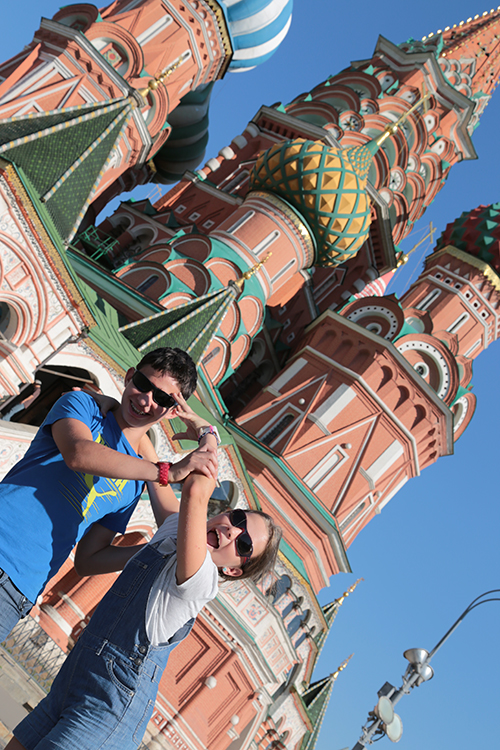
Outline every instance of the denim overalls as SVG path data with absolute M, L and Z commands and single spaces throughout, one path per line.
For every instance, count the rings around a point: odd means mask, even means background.
M 151 588 L 159 572 L 175 563 L 175 541 L 168 540 L 168 554 L 160 554 L 156 546 L 146 545 L 129 563 L 100 603 L 86 628 L 60 670 L 47 697 L 14 730 L 15 737 L 29 750 L 61 749 L 68 750 L 124 750 L 136 748 L 142 739 L 153 711 L 160 680 L 172 649 L 188 635 L 194 622 L 193 618 L 176 632 L 166 645 L 151 646 L 146 633 L 145 620 L 147 604 Z

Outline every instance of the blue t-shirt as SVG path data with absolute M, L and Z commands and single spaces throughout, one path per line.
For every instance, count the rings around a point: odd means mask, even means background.
M 69 470 L 52 437 L 51 425 L 60 419 L 74 418 L 89 426 L 94 441 L 131 456 L 137 456 L 122 432 L 111 411 L 103 418 L 94 399 L 84 392 L 72 392 L 61 397 L 54 405 L 25 455 L 11 470 L 0 484 L 0 568 L 6 572 L 16 586 L 30 601 L 35 602 L 49 578 L 57 572 L 75 545 L 95 521 L 118 533 L 123 533 L 144 487 L 144 481 L 108 479 Z

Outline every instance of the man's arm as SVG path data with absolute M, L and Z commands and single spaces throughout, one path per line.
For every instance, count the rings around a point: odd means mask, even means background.
M 78 544 L 75 553 L 74 566 L 77 573 L 81 576 L 87 576 L 119 571 L 123 569 L 128 560 L 136 554 L 143 545 L 117 546 L 111 544 L 117 533 L 95 522 Z
M 92 434 L 87 425 L 77 419 L 71 418 L 63 418 L 52 424 L 52 436 L 67 466 L 74 471 L 96 475 L 101 477 L 152 482 L 156 482 L 159 477 L 159 470 L 154 462 L 125 454 L 93 441 Z M 169 478 L 171 482 L 181 481 L 193 471 L 215 478 L 217 474 L 217 460 L 215 452 L 198 449 L 172 466 Z
M 163 522 L 170 514 L 179 512 L 179 501 L 170 486 L 162 486 L 156 481 L 148 481 L 147 486 L 153 512 L 158 528 L 162 525 Z M 140 450 L 141 455 L 146 459 L 154 463 L 158 460 L 153 446 L 149 437 L 146 435 L 141 439 Z

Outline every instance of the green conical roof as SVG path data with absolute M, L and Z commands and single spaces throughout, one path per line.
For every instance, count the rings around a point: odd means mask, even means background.
M 7 119 L 0 122 L 0 154 L 23 169 L 40 200 L 44 203 L 62 239 L 72 239 L 92 197 L 99 179 L 104 172 L 115 144 L 120 138 L 132 114 L 133 105 L 129 99 L 119 99 L 103 104 L 84 105 L 38 114 L 31 114 Z
M 138 352 L 119 330 L 119 313 L 107 301 L 100 297 L 96 291 L 85 283 L 81 278 L 79 284 L 85 297 L 86 302 L 98 325 L 91 328 L 86 341 L 90 346 L 97 345 L 103 356 L 116 366 L 117 370 L 125 373 L 129 368 L 134 367 L 141 358 Z
M 127 338 L 143 355 L 152 350 L 164 346 L 177 347 L 187 352 L 198 365 L 200 363 L 213 337 L 220 325 L 232 301 L 241 293 L 237 285 L 230 282 L 229 286 L 209 293 L 197 299 L 169 310 L 164 311 L 127 325 L 119 329 Z
M 320 732 L 321 726 L 330 698 L 334 683 L 339 675 L 345 668 L 353 655 L 352 653 L 331 675 L 313 683 L 305 690 L 301 697 L 304 705 L 308 713 L 313 728 L 303 739 L 300 750 L 314 750 L 315 745 Z
M 308 689 L 301 696 L 311 720 L 314 729 L 304 737 L 300 750 L 313 750 L 316 744 L 318 738 L 322 723 L 330 698 L 335 680 L 333 674 L 310 685 Z

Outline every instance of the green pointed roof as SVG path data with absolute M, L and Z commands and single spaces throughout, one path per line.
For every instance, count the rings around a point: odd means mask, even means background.
M 116 309 L 105 300 L 99 296 L 95 290 L 80 279 L 79 284 L 88 306 L 97 323 L 89 332 L 86 342 L 93 348 L 96 344 L 100 354 L 119 372 L 123 374 L 130 368 L 136 366 L 141 357 L 136 348 L 119 331 L 119 315 Z
M 301 696 L 311 720 L 313 726 L 313 730 L 306 734 L 301 745 L 300 750 L 313 750 L 316 744 L 320 731 L 322 723 L 330 698 L 335 680 L 333 673 L 327 677 L 312 684 Z
M 0 154 L 17 166 L 21 167 L 41 200 L 45 205 L 62 239 L 72 239 L 93 195 L 99 179 L 104 172 L 116 142 L 120 139 L 132 113 L 133 105 L 130 99 L 117 99 L 104 104 L 81 105 L 48 112 L 9 118 L 0 122 Z
M 177 347 L 187 352 L 198 365 L 200 363 L 213 337 L 225 316 L 232 301 L 241 293 L 237 285 L 230 282 L 229 286 L 209 293 L 189 302 L 169 310 L 166 310 L 120 328 L 124 335 L 143 355 L 152 350 L 164 346 Z
M 337 669 L 337 670 L 328 676 L 311 684 L 304 692 L 301 697 L 305 706 L 313 727 L 312 731 L 305 735 L 301 745 L 300 750 L 314 750 L 329 701 L 335 681 L 339 675 L 345 668 L 353 655 L 352 653 Z

